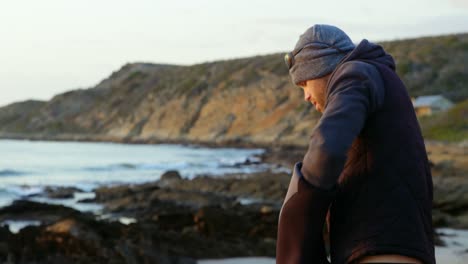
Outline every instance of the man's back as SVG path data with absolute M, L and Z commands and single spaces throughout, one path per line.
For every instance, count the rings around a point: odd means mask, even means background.
M 432 200 L 432 179 L 424 143 L 412 104 L 405 87 L 394 71 L 394 64 L 379 59 L 378 53 L 385 54 L 381 47 L 363 40 L 356 48 L 337 68 L 333 75 L 339 76 L 344 74 L 349 76 L 367 74 L 369 79 L 382 78 L 383 87 L 372 87 L 372 89 L 384 89 L 383 101 L 378 103 L 374 111 L 367 116 L 365 124 L 349 151 L 343 171 L 338 180 L 340 188 L 330 208 L 330 242 L 332 263 L 349 263 L 365 255 L 389 253 L 415 257 L 427 263 L 435 263 L 433 247 L 433 233 L 431 216 Z M 333 86 L 333 76 L 330 85 Z

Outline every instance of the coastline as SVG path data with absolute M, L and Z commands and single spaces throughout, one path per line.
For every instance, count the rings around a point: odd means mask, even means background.
M 4 242 L 14 244 L 15 239 L 22 237 L 39 238 L 46 234 L 57 239 L 70 239 L 90 246 L 98 242 L 100 255 L 108 250 L 100 241 L 113 244 L 122 239 L 133 245 L 127 259 L 144 245 L 140 239 L 150 235 L 174 250 L 161 253 L 157 257 L 179 258 L 180 263 L 217 264 L 251 264 L 256 263 L 267 264 L 274 263 L 276 221 L 282 194 L 289 178 L 287 172 L 274 175 L 267 173 L 258 173 L 252 175 L 232 174 L 222 178 L 201 175 L 191 180 L 168 174 L 159 181 L 135 185 L 129 184 L 110 187 L 104 186 L 96 190 L 96 196 L 83 199 L 82 203 L 98 203 L 104 207 L 103 217 L 98 217 L 62 206 L 19 201 L 12 207 L 0 209 L 0 219 L 7 217 L 26 221 L 23 227 L 11 230 L 12 234 L 5 237 L 5 227 L 0 227 L 0 237 Z M 438 244 L 435 249 L 437 261 L 441 263 L 464 263 L 468 253 L 468 229 L 456 229 L 437 226 Z M 105 239 L 102 235 L 109 232 L 118 232 L 118 236 Z M 147 252 L 134 259 L 151 259 L 151 255 Z M 58 250 L 74 251 L 63 244 Z M 124 248 L 116 250 L 117 255 L 122 254 Z M 272 180 L 279 182 L 281 186 L 272 185 Z M 83 261 L 89 252 L 83 252 Z M 219 196 L 222 191 L 225 195 Z
M 6 226 L 0 227 L 0 241 L 4 241 L 5 248 L 0 246 L 0 255 L 13 256 L 22 250 L 21 245 L 32 249 L 31 254 L 25 257 L 33 260 L 41 261 L 39 252 L 45 252 L 67 258 L 69 253 L 79 254 L 83 261 L 90 261 L 92 255 L 104 258 L 109 253 L 114 260 L 158 262 L 162 259 L 176 259 L 181 263 L 219 264 L 242 263 L 274 263 L 278 213 L 290 179 L 289 173 L 267 171 L 248 174 L 238 173 L 218 175 L 199 175 L 192 179 L 186 179 L 174 172 L 164 174 L 159 180 L 138 184 L 121 184 L 114 186 L 102 186 L 93 190 L 95 196 L 83 197 L 78 202 L 83 205 L 99 204 L 103 208 L 97 215 L 79 211 L 64 206 L 39 203 L 30 197 L 24 197 L 27 201 L 17 200 L 10 206 L 0 208 L 0 220 L 6 224 L 15 224 L 9 220 L 27 223 L 22 229 Z M 468 181 L 463 177 L 466 172 L 464 168 L 457 167 L 464 162 L 446 162 L 447 159 L 464 161 L 459 148 L 452 149 L 444 145 L 438 145 L 430 148 L 435 187 L 435 208 L 433 221 L 436 228 L 449 228 L 468 226 L 458 214 L 468 203 L 460 189 L 468 188 Z M 466 229 L 461 229 L 459 234 L 455 231 L 446 235 L 440 234 L 436 237 L 438 260 L 447 263 L 454 263 L 465 256 L 463 250 L 468 249 L 468 243 L 458 241 L 446 242 L 447 238 L 452 239 L 457 236 L 464 238 Z M 278 148 L 273 148 L 261 157 L 261 163 L 290 164 L 302 155 L 303 148 Z M 76 197 L 77 189 L 55 189 L 48 193 L 43 193 L 38 197 Z M 69 241 L 63 245 L 52 241 Z M 17 242 L 21 241 L 29 241 L 23 245 Z M 448 247 L 441 247 L 444 242 Z
M 289 145 L 275 145 L 275 143 L 266 143 L 254 142 L 241 139 L 223 140 L 212 142 L 214 141 L 206 141 L 187 139 L 164 139 L 152 138 L 130 137 L 123 137 L 95 134 L 65 134 L 67 133 L 53 135 L 49 134 L 42 134 L 34 133 L 36 134 L 20 133 L 8 133 L 0 132 L 0 139 L 20 140 L 41 141 L 56 141 L 85 142 L 103 142 L 129 144 L 172 144 L 189 145 L 216 148 L 232 147 L 241 148 L 265 148 L 273 146 L 283 146 L 287 147 Z M 295 147 L 294 144 L 288 147 Z
M 176 173 L 166 173 L 160 180 L 141 184 L 124 184 L 116 186 L 103 186 L 94 190 L 96 194 L 94 198 L 83 199 L 79 202 L 84 204 L 95 203 L 103 205 L 103 210 L 96 214 L 82 212 L 60 205 L 38 203 L 25 197 L 26 200 L 16 200 L 12 205 L 0 208 L 0 221 L 4 224 L 0 229 L 0 241 L 6 243 L 4 248 L 0 247 L 0 256 L 13 255 L 24 246 L 33 249 L 30 255 L 26 254 L 24 258 L 43 262 L 35 251 L 40 249 L 50 255 L 57 254 L 66 259 L 71 254 L 80 254 L 80 260 L 88 261 L 91 256 L 106 256 L 112 253 L 110 259 L 117 261 L 123 258 L 127 263 L 132 261 L 156 263 L 162 259 L 171 259 L 170 263 L 196 263 L 196 259 L 262 255 L 274 257 L 275 247 L 276 221 L 280 206 L 280 201 L 285 192 L 289 177 L 289 173 L 279 173 L 263 172 L 250 175 L 241 173 L 226 175 L 219 177 L 200 175 L 193 179 L 183 179 Z M 77 192 L 72 189 L 57 189 L 48 194 L 40 194 L 55 197 Z M 70 242 L 62 244 L 53 243 L 54 247 L 45 249 L 42 241 L 46 240 L 51 243 L 50 239 Z M 24 226 L 6 226 L 17 221 Z M 123 248 L 110 246 L 124 243 Z M 26 238 L 27 242 L 17 243 Z M 77 244 L 82 247 L 70 247 Z M 146 245 L 150 241 L 151 246 Z

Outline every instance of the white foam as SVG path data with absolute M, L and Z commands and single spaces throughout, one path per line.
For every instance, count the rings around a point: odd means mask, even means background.
M 243 198 L 239 197 L 238 199 L 237 197 L 237 201 L 242 205 L 248 205 L 258 203 L 263 201 L 262 199 L 252 198 Z
M 435 247 L 436 259 L 438 263 L 464 264 L 467 263 L 468 257 L 468 230 L 462 230 L 447 228 L 437 228 L 436 231 L 440 236 L 441 240 L 444 241 L 447 246 L 445 247 L 437 246 Z
M 18 233 L 19 231 L 27 226 L 37 226 L 41 224 L 41 222 L 36 220 L 6 220 L 1 223 L 2 226 L 7 225 L 9 226 L 9 230 L 13 233 Z
M 44 188 L 42 186 L 26 185 L 15 185 L 11 186 L 8 186 L 8 190 L 13 193 L 14 193 L 19 196 L 26 196 L 38 194 L 42 192 Z
M 119 220 L 119 222 L 125 225 L 129 225 L 130 224 L 135 223 L 138 221 L 134 218 L 126 217 L 120 217 Z
M 32 197 L 28 199 L 37 202 L 53 204 L 62 205 L 84 212 L 92 212 L 98 214 L 102 211 L 104 205 L 97 203 L 80 203 L 77 201 L 84 199 L 91 199 L 95 198 L 95 192 L 74 192 L 74 198 L 65 198 L 53 199 L 46 197 L 41 196 L 37 197 Z

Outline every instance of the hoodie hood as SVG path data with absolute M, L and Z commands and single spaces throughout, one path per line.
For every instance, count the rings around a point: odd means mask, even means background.
M 382 46 L 368 41 L 367 39 L 363 39 L 351 52 L 346 55 L 340 63 L 341 64 L 348 61 L 357 60 L 371 60 L 378 63 L 385 65 L 395 71 L 395 62 L 392 56 L 385 52 Z

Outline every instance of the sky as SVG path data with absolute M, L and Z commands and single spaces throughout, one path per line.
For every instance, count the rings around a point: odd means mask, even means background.
M 196 0 L 188 1 L 166 0 L 131 0 L 126 1 L 114 0 L 18 0 L 12 1 L 0 0 L 0 106 L 29 99 L 48 100 L 56 94 L 75 89 L 92 87 L 127 63 L 144 62 L 188 65 L 205 62 L 290 51 L 302 33 L 313 24 L 330 24 L 340 27 L 357 43 L 364 38 L 374 42 L 425 36 L 468 32 L 468 0 L 395 0 L 391 1 L 359 0 L 339 0 L 331 1 L 299 0 L 278 1 L 274 0 Z

